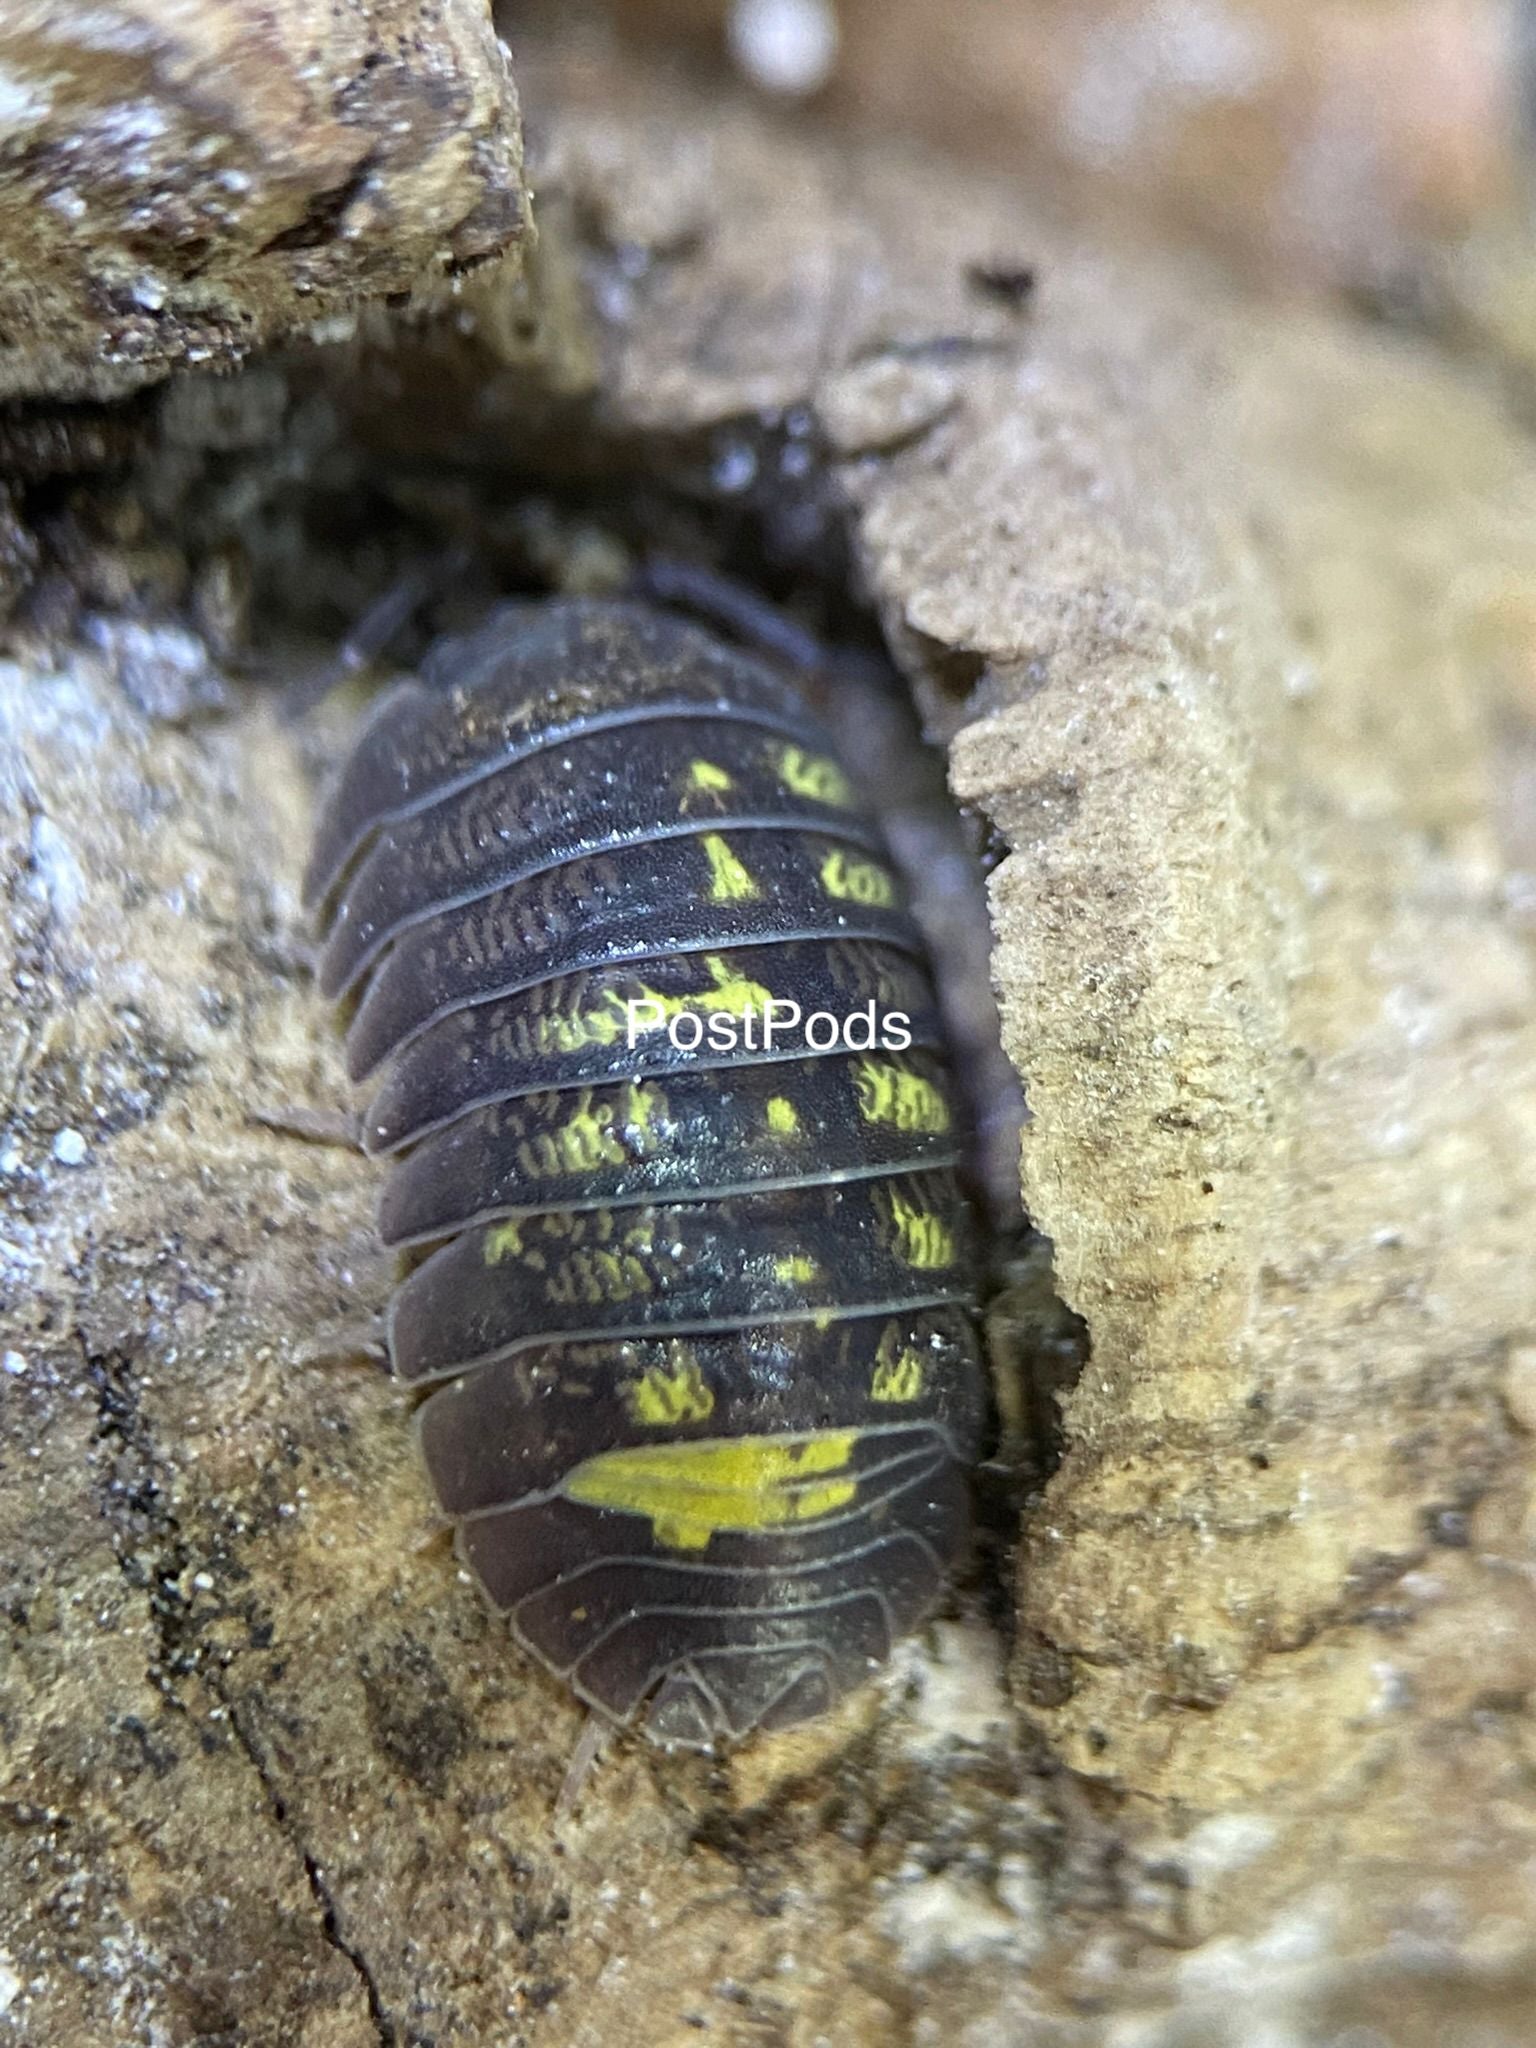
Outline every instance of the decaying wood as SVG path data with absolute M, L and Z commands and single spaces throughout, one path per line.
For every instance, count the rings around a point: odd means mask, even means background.
M 263 341 L 350 318 L 364 302 L 460 276 L 516 244 L 527 226 L 516 96 L 505 55 L 478 0 L 348 0 L 334 7 L 287 0 L 259 9 L 231 0 L 190 7 L 173 0 L 120 0 L 87 8 L 62 0 L 23 0 L 0 19 L 0 396 L 108 396 L 187 364 L 231 365 Z
M 0 1427 L 10 1646 L 1 1671 L 0 1998 L 26 2041 L 666 2043 L 1248 2044 L 1260 2038 L 1525 2041 L 1536 1982 L 1530 1541 L 1536 1392 L 1536 991 L 1530 958 L 1536 463 L 1496 393 L 1421 348 L 1232 300 L 1178 262 L 1113 260 L 1052 228 L 1017 189 L 888 149 L 837 146 L 588 62 L 532 72 L 549 133 L 542 173 L 579 361 L 508 362 L 497 324 L 337 367 L 371 441 L 522 474 L 571 460 L 572 434 L 527 431 L 531 374 L 581 407 L 582 459 L 712 467 L 719 493 L 821 490 L 967 801 L 1008 849 L 991 882 L 1007 1047 L 1032 1094 L 1023 1183 L 1095 1351 L 1065 1410 L 1066 1459 L 1025 1522 L 1012 1644 L 976 1615 L 947 1623 L 839 1720 L 712 1768 L 614 1749 L 554 1823 L 580 1715 L 508 1645 L 438 1549 L 395 1396 L 367 1364 L 314 1363 L 318 1337 L 384 1294 L 366 1162 L 253 1122 L 253 1106 L 342 1101 L 338 1056 L 307 983 L 294 892 L 314 771 L 341 743 L 341 709 L 297 734 L 248 692 L 219 721 L 161 723 L 121 690 L 110 648 L 25 657 L 5 675 L 5 864 L 14 903 L 2 1077 L 7 1322 Z M 976 285 L 978 263 L 1036 269 L 1026 305 Z

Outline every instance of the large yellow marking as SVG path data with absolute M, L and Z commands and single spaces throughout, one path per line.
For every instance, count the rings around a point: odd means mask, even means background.
M 494 1266 L 509 1258 L 521 1258 L 524 1253 L 521 1224 L 517 1219 L 512 1219 L 499 1224 L 487 1232 L 482 1253 L 486 1266 Z
M 666 1426 L 705 1419 L 714 1411 L 714 1393 L 704 1381 L 695 1353 L 687 1345 L 673 1345 L 667 1364 L 651 1366 L 639 1379 L 624 1384 L 620 1391 L 633 1421 L 650 1426 Z
M 889 1324 L 883 1333 L 876 1355 L 870 1386 L 870 1396 L 873 1401 L 885 1403 L 901 1403 L 917 1400 L 924 1390 L 926 1376 L 924 1359 L 914 1347 L 901 1345 L 896 1324 Z
M 890 1062 L 864 1058 L 855 1072 L 860 1115 L 866 1122 L 891 1124 L 903 1132 L 943 1132 L 950 1128 L 950 1112 L 943 1093 L 924 1077 Z
M 820 879 L 827 894 L 837 900 L 850 900 L 867 907 L 889 907 L 895 903 L 895 887 L 892 875 L 878 863 L 852 856 L 844 849 L 836 848 L 827 855 L 820 868 Z
M 708 794 L 724 793 L 730 791 L 733 786 L 732 778 L 727 771 L 704 759 L 696 759 L 691 763 L 687 785 L 691 791 Z
M 904 1263 L 917 1270 L 942 1269 L 953 1264 L 955 1256 L 954 1234 L 939 1216 L 908 1199 L 899 1188 L 891 1188 L 888 1198 L 890 1217 L 895 1230 L 894 1255 Z
M 799 1130 L 798 1114 L 792 1102 L 786 1096 L 776 1095 L 768 1099 L 765 1108 L 766 1121 L 769 1130 L 780 1136 L 794 1136 Z
M 712 985 L 709 989 L 678 996 L 665 996 L 641 982 L 641 998 L 660 1006 L 661 1020 L 653 1025 L 637 1024 L 637 1038 L 649 1030 L 662 1031 L 672 1019 L 688 1011 L 720 1012 L 739 1017 L 751 1012 L 760 1013 L 773 998 L 771 990 L 730 968 L 722 955 L 708 954 L 702 957 Z M 625 1020 L 620 1029 L 627 1029 L 627 999 L 610 990 L 608 1000 L 614 1004 L 617 1015 Z
M 824 756 L 806 753 L 796 746 L 786 746 L 779 756 L 778 771 L 781 784 L 795 795 L 832 806 L 847 807 L 853 802 L 853 791 L 846 776 L 836 762 Z
M 711 877 L 709 896 L 714 903 L 757 899 L 761 893 L 759 886 L 739 857 L 720 834 L 703 835 L 701 843 L 709 865 Z
M 816 1261 L 803 1254 L 790 1254 L 774 1260 L 773 1270 L 776 1278 L 786 1285 L 808 1285 L 818 1277 L 819 1269 Z
M 786 1437 L 721 1438 L 627 1448 L 603 1453 L 578 1465 L 565 1480 L 563 1492 L 574 1501 L 649 1517 L 656 1542 L 678 1550 L 701 1550 L 718 1531 L 753 1532 L 809 1521 L 837 1512 L 857 1496 L 856 1478 L 825 1476 L 846 1471 L 857 1437 L 856 1431 L 825 1431 Z

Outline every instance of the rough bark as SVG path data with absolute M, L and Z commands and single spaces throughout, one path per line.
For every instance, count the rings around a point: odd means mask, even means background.
M 514 246 L 526 227 L 517 103 L 507 62 L 481 0 L 347 0 L 339 7 L 284 0 L 257 9 L 233 0 L 193 7 L 176 0 L 124 0 L 85 9 L 61 0 L 28 0 L 6 9 L 0 39 L 0 397 L 114 395 L 184 364 L 232 365 L 263 341 L 348 320 L 364 302 L 451 279 Z

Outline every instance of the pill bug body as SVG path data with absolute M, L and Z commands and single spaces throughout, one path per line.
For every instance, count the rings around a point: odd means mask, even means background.
M 771 670 L 673 617 L 635 604 L 557 602 L 506 606 L 379 703 L 323 812 L 305 888 L 323 929 L 322 988 L 349 1004 L 348 1067 L 370 1089 L 363 1143 L 391 1159 L 380 1224 L 411 1265 L 391 1305 L 391 1355 L 400 1380 L 430 1390 L 416 1414 L 426 1465 L 465 1562 L 523 1642 L 593 1706 L 662 1742 L 704 1747 L 811 1717 L 856 1685 L 935 1601 L 967 1527 L 966 1476 L 983 1424 L 982 1374 L 972 1325 L 976 1265 L 939 1023 L 917 936 L 869 820 L 796 692 Z M 772 1002 L 857 1021 L 816 1047 L 787 1030 L 765 1043 L 761 1022 Z M 909 1043 L 892 1050 L 885 1025 L 904 1015 Z

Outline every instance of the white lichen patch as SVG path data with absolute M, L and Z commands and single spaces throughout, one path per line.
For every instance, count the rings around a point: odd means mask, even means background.
M 49 111 L 50 97 L 36 78 L 26 76 L 8 67 L 0 67 L 0 131 L 24 132 L 34 126 Z
M 889 1685 L 903 1701 L 908 1718 L 907 1739 L 912 1746 L 941 1746 L 953 1743 L 981 1746 L 1007 1725 L 1011 1713 L 1003 1686 L 1002 1648 L 994 1632 L 977 1619 L 938 1622 L 923 1636 L 912 1638 L 899 1647 L 891 1667 Z
M 899 1965 L 910 1974 L 923 1975 L 942 1965 L 995 1958 L 1013 1967 L 1025 1967 L 1038 1956 L 1044 1940 L 1044 1919 L 1037 1878 L 1022 1859 L 1006 1858 L 991 1886 L 969 1873 L 953 1869 L 929 1876 L 914 1870 L 910 1880 L 897 1879 L 879 1915 L 880 1928 L 896 1949 Z
M 1223 1938 L 1210 1940 L 1183 1960 L 1177 1973 L 1186 1992 L 1215 1996 L 1245 1998 L 1253 1996 L 1258 1987 L 1323 1964 L 1332 1952 L 1332 1938 L 1343 1914 L 1343 1900 L 1331 1890 L 1322 1890 L 1290 1905 L 1247 1939 Z
M 1180 1843 L 1176 1855 L 1195 1885 L 1212 1883 L 1255 1861 L 1273 1845 L 1278 1831 L 1273 1821 L 1261 1814 L 1236 1812 L 1214 1815 L 1197 1825 Z

